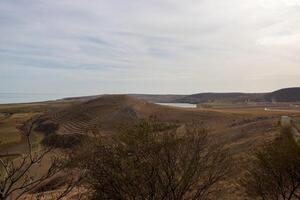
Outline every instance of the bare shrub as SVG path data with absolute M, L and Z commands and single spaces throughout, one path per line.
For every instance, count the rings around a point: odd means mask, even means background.
M 258 198 L 264 200 L 285 200 L 300 199 L 300 148 L 293 139 L 290 129 L 283 129 L 280 137 L 279 137 L 270 143 L 265 144 L 253 153 L 245 174 L 240 183 L 240 184 L 245 190 L 248 196 L 254 199 Z
M 230 160 L 226 150 L 209 138 L 205 130 L 194 127 L 187 128 L 184 133 L 179 133 L 171 126 L 166 130 L 163 124 L 151 120 L 138 123 L 132 128 L 124 128 L 124 131 L 111 137 L 106 137 L 92 138 L 92 141 L 87 142 L 85 148 L 81 148 L 79 153 L 76 157 L 79 161 L 79 167 L 86 170 L 86 188 L 90 188 L 91 199 L 153 199 L 157 200 L 162 199 L 174 200 L 189 199 L 208 199 L 211 194 L 213 194 L 216 184 L 223 180 L 230 169 Z
M 0 166 L 1 170 L 0 183 L 0 200 L 12 199 L 16 200 L 22 198 L 27 194 L 35 190 L 48 181 L 52 178 L 65 170 L 65 165 L 58 156 L 54 156 L 52 148 L 47 148 L 42 150 L 38 152 L 33 152 L 30 139 L 30 135 L 35 126 L 37 119 L 33 119 L 22 127 L 23 134 L 27 141 L 28 146 L 27 151 L 22 155 L 16 158 L 0 157 Z M 65 182 L 65 189 L 57 196 L 56 200 L 61 199 L 69 193 L 79 182 L 82 176 L 74 176 L 74 178 Z M 42 164 L 45 159 L 51 160 L 46 169 L 42 170 L 39 175 L 33 172 L 42 169 Z
M 36 131 L 45 133 L 46 135 L 54 133 L 58 130 L 59 126 L 59 125 L 53 122 L 47 121 L 42 121 L 37 123 L 36 122 L 36 127 L 33 129 Z
M 69 149 L 73 148 L 81 143 L 85 136 L 78 134 L 60 135 L 54 133 L 49 135 L 48 135 L 42 140 L 42 144 L 46 146 L 51 147 L 65 149 Z

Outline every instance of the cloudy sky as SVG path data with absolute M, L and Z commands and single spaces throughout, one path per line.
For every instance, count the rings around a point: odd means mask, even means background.
M 213 91 L 237 91 L 252 92 L 267 91 L 292 86 L 300 86 L 300 0 L 157 0 L 0 0 L 0 92 L 47 93 L 55 93 L 83 95 L 103 93 L 191 93 Z

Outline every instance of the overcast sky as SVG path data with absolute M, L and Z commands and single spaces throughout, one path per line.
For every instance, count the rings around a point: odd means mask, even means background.
M 75 94 L 82 95 L 104 93 L 181 93 L 186 94 L 211 91 L 217 92 L 232 91 L 257 92 L 266 91 L 293 86 L 300 86 L 300 0 L 135 0 L 0 0 L 0 92 L 49 93 Z

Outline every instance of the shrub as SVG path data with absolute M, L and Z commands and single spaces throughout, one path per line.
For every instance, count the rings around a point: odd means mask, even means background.
M 300 147 L 295 142 L 291 133 L 292 129 L 283 129 L 280 137 L 279 137 L 272 142 L 264 145 L 253 153 L 251 161 L 251 164 L 249 164 L 245 174 L 240 183 L 244 188 L 249 197 L 254 198 L 259 198 L 263 200 L 285 200 L 300 199 Z
M 43 139 L 42 142 L 43 145 L 58 148 L 65 149 L 72 148 L 80 144 L 84 136 L 77 134 L 64 135 L 50 134 Z
M 225 149 L 220 145 L 213 145 L 213 141 L 209 138 L 207 134 L 203 129 L 193 128 L 187 128 L 185 133 L 177 133 L 175 129 L 163 130 L 161 123 L 150 121 L 144 121 L 136 124 L 133 128 L 125 129 L 120 134 L 109 137 L 104 137 L 94 138 L 86 145 L 90 148 L 80 148 L 80 153 L 76 157 L 80 162 L 79 166 L 87 171 L 86 180 L 87 187 L 91 190 L 91 199 L 170 199 L 174 200 L 187 199 L 205 199 L 212 194 L 215 188 L 216 184 L 223 180 L 230 169 L 230 160 Z M 94 143 L 94 147 L 90 145 Z
M 49 134 L 54 133 L 58 130 L 59 126 L 58 124 L 51 122 L 50 122 L 44 121 L 46 122 L 41 122 L 37 124 L 34 130 L 38 132 L 42 132 L 48 135 Z

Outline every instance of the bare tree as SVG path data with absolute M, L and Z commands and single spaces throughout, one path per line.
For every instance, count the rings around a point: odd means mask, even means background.
M 8 157 L 0 158 L 0 166 L 2 169 L 2 173 L 0 179 L 0 200 L 5 200 L 9 198 L 12 198 L 16 200 L 19 199 L 28 193 L 38 188 L 41 184 L 57 175 L 65 169 L 64 164 L 57 156 L 52 155 L 53 149 L 51 148 L 45 148 L 44 150 L 37 152 L 33 152 L 30 136 L 38 119 L 39 118 L 35 118 L 26 123 L 22 128 L 23 133 L 28 145 L 27 152 L 15 159 L 9 159 Z M 66 184 L 65 190 L 58 195 L 57 200 L 62 198 L 72 191 L 78 184 L 80 180 L 80 176 L 76 176 Z M 32 172 L 40 169 L 42 163 L 46 158 L 51 160 L 51 161 L 47 169 L 43 171 L 41 175 L 33 175 Z
M 290 129 L 283 129 L 280 137 L 279 137 L 270 143 L 265 144 L 253 153 L 252 158 L 247 166 L 245 176 L 241 179 L 240 184 L 245 190 L 249 197 L 254 199 L 259 198 L 263 200 L 289 200 L 300 199 L 300 148 L 294 140 Z
M 230 160 L 226 151 L 222 145 L 218 145 L 211 140 L 203 129 L 195 128 L 187 128 L 184 133 L 177 132 L 175 127 L 152 121 L 144 121 L 131 128 L 126 129 L 122 132 L 112 137 L 101 137 L 97 139 L 93 138 L 88 144 L 89 148 L 80 148 L 79 158 L 81 167 L 87 170 L 86 180 L 87 188 L 90 188 L 91 199 L 118 199 L 131 200 L 141 199 L 156 200 L 207 199 L 214 191 L 216 184 L 220 182 L 226 176 L 230 169 Z

